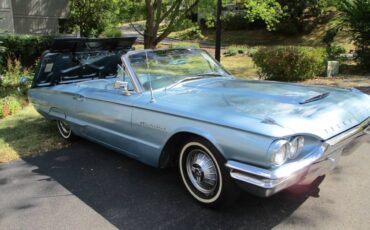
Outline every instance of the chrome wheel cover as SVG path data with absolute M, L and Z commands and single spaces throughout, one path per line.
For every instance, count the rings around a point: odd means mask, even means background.
M 191 150 L 187 156 L 186 163 L 186 168 L 187 174 L 193 186 L 200 192 L 207 196 L 212 195 L 217 187 L 218 183 L 218 175 L 217 170 L 215 164 L 212 159 L 208 154 L 203 151 L 199 149 Z
M 57 124 L 59 132 L 63 138 L 68 139 L 71 135 L 71 130 L 69 125 L 63 121 L 57 121 Z

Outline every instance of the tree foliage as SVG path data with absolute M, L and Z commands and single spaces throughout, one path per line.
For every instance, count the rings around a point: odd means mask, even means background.
M 146 19 L 145 18 L 145 2 L 142 0 L 135 1 L 131 0 L 116 0 L 117 2 L 117 7 L 119 12 L 117 17 L 120 22 L 132 22 L 142 20 Z
M 370 71 L 370 0 L 344 0 L 339 3 L 339 9 L 344 13 L 341 18 L 343 23 L 342 22 L 342 26 L 346 25 L 350 27 L 351 33 L 354 41 L 357 48 L 358 58 L 360 64 L 365 70 Z
M 277 29 L 281 32 L 289 34 L 297 34 L 305 32 L 309 32 L 313 27 L 308 26 L 312 19 L 313 19 L 320 15 L 325 4 L 329 4 L 328 0 L 276 0 L 281 6 L 284 13 L 281 18 L 280 23 Z
M 241 16 L 244 17 L 243 23 L 253 23 L 256 21 L 261 21 L 265 23 L 268 30 L 273 30 L 278 23 L 283 14 L 283 10 L 279 3 L 275 0 L 237 0 L 239 1 L 231 0 L 222 0 L 223 5 L 228 4 L 233 4 L 237 3 L 245 6 L 245 14 L 234 14 L 235 20 L 239 20 Z M 207 22 L 207 26 L 213 27 L 215 21 L 217 5 L 217 0 L 204 0 L 199 3 L 198 12 Z M 224 15 L 223 19 L 230 20 L 234 20 L 230 18 L 234 15 L 231 12 L 230 15 Z M 241 27 L 240 25 L 235 27 Z
M 281 19 L 283 15 L 283 10 L 280 4 L 275 0 L 245 0 L 246 16 L 246 17 L 250 22 L 254 22 L 255 20 L 259 20 L 264 21 L 268 30 L 273 30 L 280 21 L 280 17 Z
M 200 1 L 201 0 L 145 0 L 146 22 L 144 33 L 144 48 L 155 48 L 159 42 L 165 38 L 174 30 L 176 25 L 181 21 L 185 19 L 195 8 Z
M 81 35 L 85 37 L 97 36 L 102 33 L 107 25 L 114 20 L 115 9 L 116 9 L 115 5 L 118 1 L 106 0 L 69 0 L 69 11 L 70 9 L 69 18 L 69 25 L 74 28 L 79 27 Z

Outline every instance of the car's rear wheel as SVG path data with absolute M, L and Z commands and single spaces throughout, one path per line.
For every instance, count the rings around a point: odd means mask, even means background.
M 75 139 L 75 135 L 73 133 L 69 124 L 63 121 L 58 120 L 57 123 L 58 132 L 63 139 L 68 140 L 73 140 Z
M 184 144 L 181 150 L 179 158 L 179 167 L 182 180 L 189 193 L 199 202 L 209 207 L 224 206 L 230 204 L 237 196 L 238 190 L 231 178 L 226 168 L 224 167 L 225 161 L 221 156 L 217 149 L 209 142 L 201 138 L 192 138 Z

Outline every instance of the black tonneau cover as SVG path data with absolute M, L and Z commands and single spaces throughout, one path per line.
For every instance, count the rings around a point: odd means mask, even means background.
M 136 37 L 127 37 L 123 38 L 104 38 L 100 39 L 78 38 L 55 39 L 51 48 L 43 53 L 40 62 L 36 71 L 32 86 L 33 88 L 80 81 L 89 80 L 97 78 L 104 78 L 113 77 L 117 71 L 117 65 L 121 63 L 121 56 L 133 48 L 132 46 L 136 39 Z

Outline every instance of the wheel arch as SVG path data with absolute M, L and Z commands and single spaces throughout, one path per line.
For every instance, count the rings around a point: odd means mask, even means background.
M 166 168 L 176 166 L 177 162 L 176 160 L 182 146 L 186 141 L 193 137 L 196 138 L 196 137 L 201 138 L 211 143 L 221 154 L 222 156 L 222 152 L 220 146 L 215 143 L 217 143 L 213 136 L 205 132 L 203 132 L 199 130 L 195 130 L 183 129 L 184 130 L 179 130 L 173 133 L 167 140 L 162 148 L 159 160 L 159 167 L 162 168 Z

